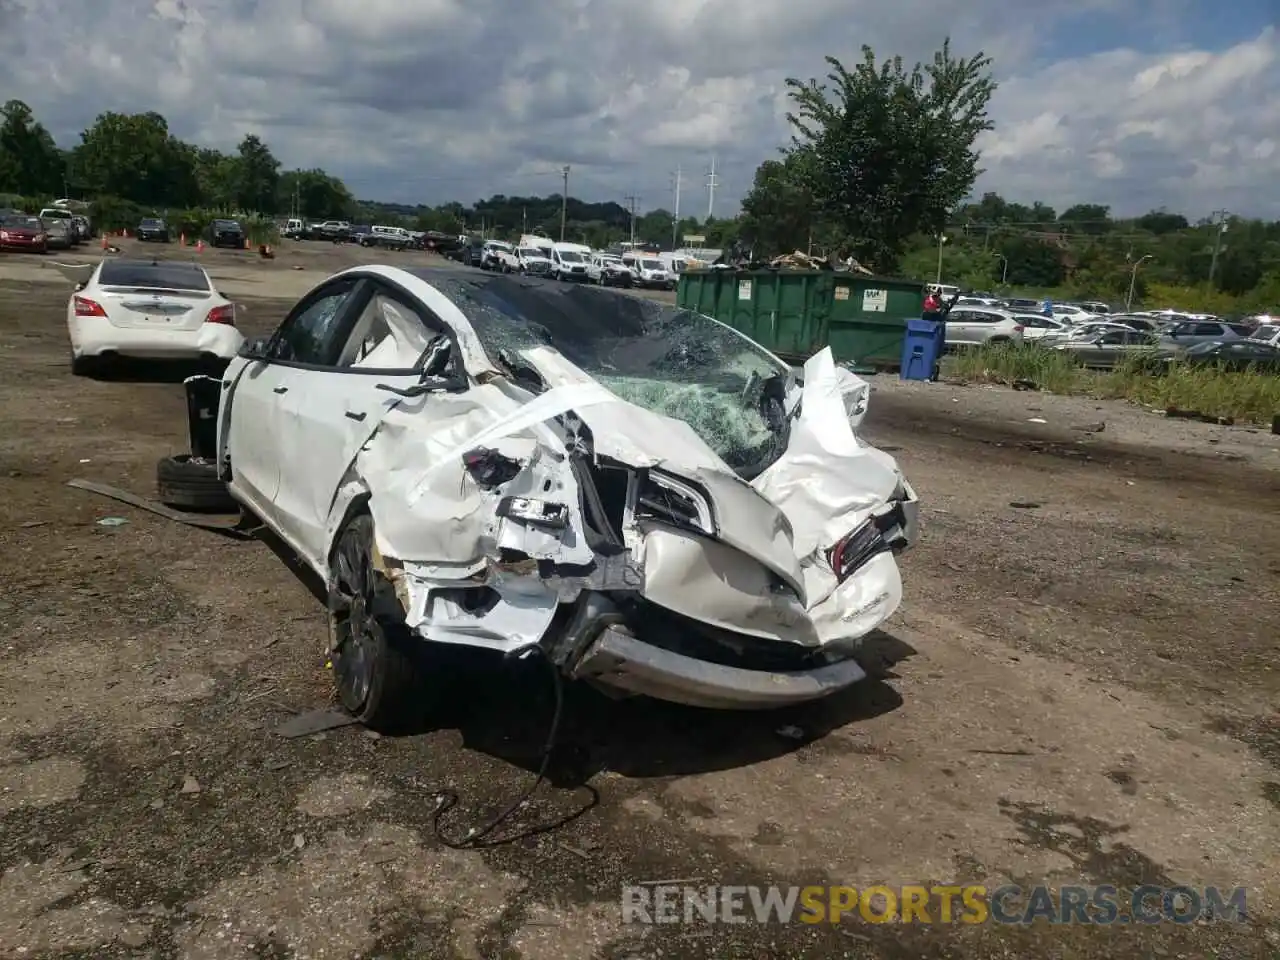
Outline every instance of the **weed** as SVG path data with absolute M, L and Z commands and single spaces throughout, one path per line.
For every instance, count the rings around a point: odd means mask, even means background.
M 1173 361 L 1154 374 L 1150 358 L 1137 358 L 1120 364 L 1114 371 L 1099 373 L 1086 370 L 1065 353 L 1029 344 L 1002 344 L 965 349 L 944 361 L 946 374 L 970 380 L 1010 384 L 1020 380 L 1030 381 L 1049 392 L 1127 399 L 1148 406 L 1171 407 L 1217 417 L 1267 424 L 1280 412 L 1280 376 L 1266 372 L 1231 372 L 1217 366 Z

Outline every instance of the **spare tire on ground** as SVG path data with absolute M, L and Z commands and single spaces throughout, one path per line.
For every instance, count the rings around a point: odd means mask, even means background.
M 164 458 L 157 463 L 157 488 L 160 501 L 169 506 L 183 510 L 202 512 L 236 512 L 239 506 L 226 489 L 226 484 L 219 478 L 216 461 L 192 457 L 189 453 Z

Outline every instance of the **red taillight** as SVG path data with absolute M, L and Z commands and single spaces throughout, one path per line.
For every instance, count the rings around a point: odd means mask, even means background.
M 106 312 L 100 304 L 88 298 L 78 296 L 74 296 L 75 315 L 81 317 L 107 317 Z
M 1013 329 L 1018 333 L 1022 333 L 1025 329 L 1023 325 L 1015 325 Z
M 235 320 L 235 310 L 233 305 L 228 304 L 212 308 L 206 318 L 206 323 L 211 323 L 229 325 L 234 326 Z

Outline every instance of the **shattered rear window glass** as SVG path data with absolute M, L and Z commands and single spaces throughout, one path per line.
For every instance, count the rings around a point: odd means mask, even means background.
M 418 273 L 448 296 L 469 319 L 491 360 L 502 367 L 502 354 L 515 355 L 532 346 L 550 346 L 623 399 L 654 412 L 686 422 L 726 463 L 747 478 L 759 473 L 780 456 L 788 438 L 784 392 L 790 371 L 762 348 L 708 317 L 661 303 L 586 287 L 551 285 L 502 276 L 476 278 L 443 277 L 435 270 Z

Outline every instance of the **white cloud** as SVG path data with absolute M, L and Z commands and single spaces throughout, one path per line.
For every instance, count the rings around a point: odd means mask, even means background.
M 671 172 L 683 168 L 685 207 L 705 211 L 704 170 L 714 153 L 720 178 L 718 212 L 731 214 L 758 163 L 787 141 L 783 79 L 825 75 L 827 53 L 852 61 L 862 43 L 909 60 L 928 55 L 949 31 L 962 54 L 982 48 L 995 57 L 1001 86 L 991 110 L 998 129 L 983 138 L 985 174 L 977 186 L 1023 200 L 1106 203 L 1125 213 L 1162 205 L 1198 216 L 1217 206 L 1278 217 L 1280 97 L 1280 34 L 1259 24 L 1253 36 L 1225 50 L 1184 42 L 1217 11 L 1195 0 L 1048 0 L 1029 8 L 1000 0 L 736 0 L 569 0 L 215 0 L 0 0 L 0 90 L 27 101 L 65 145 L 102 110 L 159 110 L 179 136 L 228 150 L 246 132 L 258 133 L 288 166 L 319 166 L 345 176 L 358 196 L 431 201 L 559 190 L 561 165 L 571 164 L 571 192 L 597 200 L 639 194 L 642 206 L 670 205 Z M 1144 22 L 1142 51 L 1106 42 L 1107 33 Z

